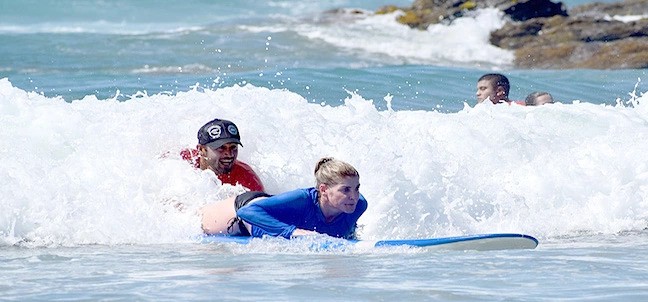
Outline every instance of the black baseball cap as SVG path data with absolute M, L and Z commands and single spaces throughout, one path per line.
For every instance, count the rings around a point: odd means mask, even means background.
M 218 148 L 227 143 L 236 143 L 241 145 L 239 132 L 237 127 L 232 121 L 218 119 L 214 119 L 201 127 L 197 133 L 198 143 L 201 145 L 206 145 L 212 148 Z

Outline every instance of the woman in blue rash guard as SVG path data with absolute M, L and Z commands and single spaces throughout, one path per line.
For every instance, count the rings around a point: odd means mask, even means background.
M 235 197 L 202 208 L 202 228 L 206 234 L 222 234 L 261 237 L 265 235 L 289 238 L 303 235 L 326 234 L 331 236 L 350 239 L 355 237 L 356 222 L 367 208 L 367 201 L 359 192 L 359 174 L 355 168 L 348 163 L 329 157 L 324 157 L 318 162 L 315 169 L 316 186 L 287 192 L 274 196 L 270 196 L 262 192 L 247 192 Z M 232 209 L 236 211 L 236 215 L 232 215 Z

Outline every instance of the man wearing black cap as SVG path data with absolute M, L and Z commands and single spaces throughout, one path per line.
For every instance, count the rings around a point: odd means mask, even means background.
M 252 191 L 265 191 L 260 179 L 250 166 L 242 162 L 237 160 L 238 152 L 238 145 L 242 145 L 240 141 L 240 135 L 238 129 L 235 124 L 228 120 L 214 119 L 201 127 L 197 133 L 198 141 L 197 150 L 184 150 L 180 153 L 184 159 L 193 163 L 195 167 L 204 170 L 209 169 L 213 171 L 222 182 L 234 185 L 238 183 Z

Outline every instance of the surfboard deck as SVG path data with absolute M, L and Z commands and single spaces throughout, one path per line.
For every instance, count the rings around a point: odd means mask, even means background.
M 479 251 L 498 250 L 521 249 L 533 249 L 537 247 L 538 243 L 537 239 L 529 235 L 510 233 L 496 233 L 494 234 L 482 234 L 447 237 L 420 239 L 408 239 L 386 240 L 373 241 L 371 240 L 346 240 L 340 239 L 328 240 L 324 240 L 319 244 L 321 249 L 325 249 L 330 246 L 337 247 L 347 244 L 357 246 L 361 248 L 367 248 L 397 246 L 407 246 L 423 248 L 433 250 L 475 250 Z M 201 237 L 201 243 L 226 243 L 249 244 L 255 237 L 211 235 L 205 235 Z

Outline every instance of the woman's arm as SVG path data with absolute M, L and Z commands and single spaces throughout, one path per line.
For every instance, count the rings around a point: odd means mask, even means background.
M 306 206 L 310 199 L 306 191 L 300 189 L 273 196 L 259 201 L 248 204 L 237 211 L 237 216 L 252 226 L 250 232 L 253 237 L 262 237 L 263 235 L 278 236 L 286 238 L 290 238 L 297 227 L 292 222 L 299 217 L 303 217 L 307 208 Z

